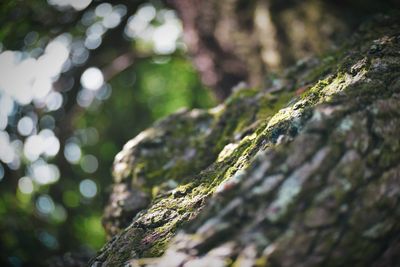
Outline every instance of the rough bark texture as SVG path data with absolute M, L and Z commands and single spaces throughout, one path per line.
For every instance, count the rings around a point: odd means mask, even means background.
M 281 77 L 270 81 L 270 86 L 264 90 L 240 88 L 223 104 L 211 110 L 185 110 L 166 118 L 128 143 L 116 158 L 114 169 L 114 192 L 105 214 L 105 227 L 113 237 L 91 262 L 91 266 L 161 266 L 165 267 L 224 266 L 399 266 L 400 262 L 400 26 L 398 17 L 380 16 L 364 26 L 347 45 L 323 58 L 300 62 Z

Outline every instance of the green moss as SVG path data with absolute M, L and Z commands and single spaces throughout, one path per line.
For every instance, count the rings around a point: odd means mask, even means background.
M 219 114 L 220 118 L 232 119 L 226 122 L 230 125 L 229 129 L 224 128 L 223 135 L 222 133 L 219 148 L 229 140 L 232 140 L 232 133 L 239 133 L 248 127 L 256 118 L 260 119 L 264 118 L 264 123 L 258 123 L 246 133 L 244 137 L 239 141 L 222 150 L 219 156 L 220 161 L 213 164 L 207 169 L 195 177 L 190 179 L 191 183 L 179 186 L 175 191 L 181 195 L 178 202 L 170 200 L 162 208 L 178 210 L 181 217 L 175 220 L 174 224 L 181 220 L 185 215 L 190 214 L 194 215 L 198 213 L 198 207 L 192 202 L 197 196 L 205 197 L 215 192 L 216 188 L 223 181 L 233 176 L 238 170 L 247 168 L 250 164 L 254 155 L 261 147 L 262 141 L 276 138 L 276 130 L 280 129 L 279 131 L 283 133 L 289 129 L 304 112 L 306 108 L 317 104 L 327 100 L 328 97 L 339 92 L 347 85 L 348 77 L 344 74 L 340 73 L 320 81 L 301 96 L 288 105 L 289 101 L 293 99 L 293 93 L 286 91 L 279 95 L 275 95 L 265 94 L 261 96 L 257 96 L 258 93 L 251 91 L 234 96 L 228 105 L 233 105 L 239 98 L 241 103 L 257 98 L 259 105 L 256 109 L 236 115 L 235 111 L 229 116 L 225 115 L 233 110 L 225 110 L 223 113 Z M 152 244 L 158 252 L 168 242 L 169 236 L 156 241 Z M 158 230 L 160 231 L 172 231 L 176 230 L 169 225 Z M 148 213 L 154 212 L 151 208 Z M 253 119 L 248 118 L 253 115 Z M 244 89 L 239 92 L 245 92 Z
M 237 101 L 241 101 L 245 98 L 253 97 L 253 96 L 257 95 L 260 91 L 259 89 L 255 88 L 250 88 L 244 87 L 234 92 L 226 99 L 225 104 L 226 104 L 228 108 L 232 105 L 234 105 Z

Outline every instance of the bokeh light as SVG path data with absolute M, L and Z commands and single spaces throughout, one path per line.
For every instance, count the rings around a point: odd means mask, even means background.
M 38 238 L 42 243 L 44 245 L 48 248 L 52 250 L 54 250 L 58 248 L 59 246 L 59 244 L 55 236 L 46 231 L 42 230 L 37 232 L 39 233 L 37 234 Z
M 98 166 L 98 161 L 96 157 L 92 155 L 86 155 L 82 157 L 81 162 L 81 168 L 87 173 L 93 173 L 97 170 Z
M 36 59 L 28 55 L 18 51 L 12 51 L 8 50 L 0 53 L 0 90 L 7 95 L 11 97 L 17 102 L 22 105 L 26 105 L 35 99 L 43 99 L 51 91 L 53 82 L 61 72 L 63 65 L 67 60 L 69 56 L 70 37 L 67 33 L 59 36 L 50 42 L 46 47 L 43 54 Z
M 40 185 L 45 185 L 57 182 L 59 180 L 60 176 L 60 172 L 57 166 L 53 164 L 49 164 L 42 160 L 39 160 L 31 164 L 29 168 L 29 172 L 32 177 L 34 181 Z
M 22 136 L 26 136 L 30 135 L 34 128 L 34 124 L 32 119 L 30 117 L 26 116 L 22 118 L 18 121 L 18 131 Z
M 101 215 L 107 196 L 107 188 L 111 182 L 110 171 L 114 156 L 120 150 L 124 143 L 156 120 L 184 106 L 189 107 L 207 106 L 209 99 L 179 44 L 182 33 L 182 26 L 175 13 L 167 9 L 158 1 L 142 1 L 128 5 L 86 0 L 56 0 L 40 1 L 32 0 L 18 4 L 27 15 L 11 26 L 11 31 L 0 30 L 0 35 L 4 37 L 0 43 L 0 183 L 0 231 L 7 233 L 1 236 L 0 266 L 2 254 L 6 255 L 6 266 L 37 266 L 41 259 L 84 248 L 92 254 L 104 244 L 105 238 L 101 225 Z
M 131 38 L 133 38 L 149 44 L 153 47 L 153 51 L 157 54 L 164 55 L 174 53 L 177 47 L 177 41 L 181 38 L 182 32 L 182 26 L 180 21 L 172 10 L 164 10 L 157 12 L 154 6 L 150 4 L 145 4 L 133 15 L 129 18 L 128 23 L 125 29 L 125 35 Z M 158 23 L 154 25 L 152 23 L 153 20 L 158 20 Z
M 34 186 L 31 178 L 26 176 L 20 178 L 18 182 L 18 187 L 21 192 L 25 194 L 31 194 L 33 192 L 34 188 Z
M 94 67 L 90 67 L 84 71 L 81 77 L 81 83 L 84 88 L 91 90 L 96 90 L 100 89 L 104 82 L 104 78 L 102 73 L 99 69 Z
M 77 10 L 82 10 L 86 8 L 92 1 L 93 0 L 48 0 L 48 2 L 50 5 L 54 5 L 61 9 L 65 8 L 66 7 L 71 7 Z
M 38 197 L 36 201 L 36 206 L 39 212 L 43 214 L 47 215 L 54 211 L 55 207 L 54 203 L 51 197 L 47 195 L 42 195 Z
M 93 198 L 97 193 L 97 186 L 95 182 L 93 180 L 89 179 L 84 179 L 86 180 L 81 181 L 79 185 L 79 188 L 80 192 L 84 197 L 89 198 Z
M 65 145 L 64 154 L 64 155 L 68 162 L 69 162 L 72 164 L 77 164 L 80 160 L 82 153 L 79 145 L 75 143 L 71 142 L 70 142 Z

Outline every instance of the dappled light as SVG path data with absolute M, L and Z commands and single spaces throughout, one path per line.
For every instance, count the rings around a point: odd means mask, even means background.
M 182 25 L 176 14 L 158 1 L 118 2 L 100 2 L 87 0 L 57 0 L 35 1 L 4 4 L 3 25 L 0 29 L 0 214 L 0 231 L 10 230 L 0 237 L 0 266 L 41 266 L 46 263 L 42 260 L 62 255 L 67 252 L 82 252 L 87 259 L 105 242 L 105 235 L 101 225 L 101 214 L 112 179 L 110 171 L 114 157 L 127 140 L 161 117 L 180 108 L 208 107 L 214 102 L 201 84 L 185 53 L 185 47 L 182 43 Z
M 97 193 L 97 186 L 93 180 L 89 179 L 84 179 L 86 180 L 81 181 L 79 185 L 79 188 L 80 192 L 84 197 L 89 198 L 93 198 Z
M 158 13 L 153 5 L 147 4 L 139 8 L 136 14 L 132 16 L 128 19 L 128 23 L 125 29 L 125 35 L 130 38 L 134 38 L 144 43 L 142 44 L 152 46 L 154 53 L 164 55 L 173 53 L 177 48 L 179 38 L 181 37 L 182 29 L 181 23 L 174 12 L 169 10 L 161 10 Z M 153 20 L 157 21 L 157 26 L 152 24 Z
M 61 72 L 63 70 L 63 66 L 67 60 L 69 55 L 69 45 L 70 41 L 67 35 L 62 35 L 49 43 L 46 47 L 42 55 L 37 58 L 31 57 L 28 53 L 24 53 L 19 51 L 5 51 L 0 53 L 0 88 L 15 101 L 19 104 L 25 105 L 35 100 L 38 106 L 45 102 L 48 95 L 52 88 L 52 84 Z
M 400 26 L 399 5 L 396 0 L 300 1 L 263 0 L 245 1 L 219 0 L 43 0 L 14 1 L 6 0 L 0 2 L 0 266 L 21 267 L 94 267 L 121 266 L 128 267 L 257 266 L 261 267 L 318 266 L 397 266 L 399 261 L 399 214 L 400 87 L 399 72 Z
M 81 83 L 83 87 L 89 90 L 95 91 L 99 89 L 100 89 L 104 82 L 104 80 L 103 75 L 99 69 L 94 67 L 90 67 L 84 71 L 81 77 Z
M 71 7 L 77 10 L 82 10 L 86 8 L 92 1 L 93 0 L 48 0 L 48 2 L 50 5 L 54 5 L 57 7 L 62 9 L 67 7 Z

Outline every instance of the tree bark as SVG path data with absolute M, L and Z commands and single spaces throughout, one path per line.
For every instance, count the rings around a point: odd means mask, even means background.
M 109 233 L 114 236 L 91 262 L 91 266 L 280 266 L 398 266 L 400 262 L 400 58 L 400 17 L 379 16 L 362 27 L 345 46 L 323 58 L 304 61 L 287 70 L 284 75 L 269 82 L 270 86 L 262 90 L 240 88 L 223 104 L 211 110 L 182 111 L 159 122 L 128 143 L 116 158 L 114 169 L 114 194 L 106 210 L 105 223 Z M 118 194 L 121 187 L 124 195 Z

